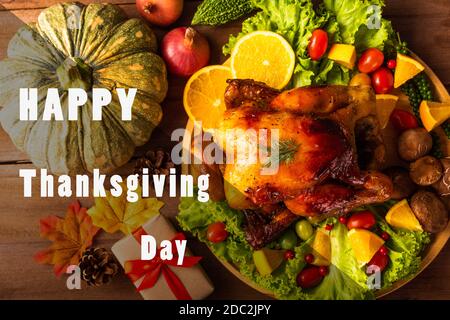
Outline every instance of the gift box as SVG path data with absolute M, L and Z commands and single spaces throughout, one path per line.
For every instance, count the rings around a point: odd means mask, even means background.
M 160 259 L 158 253 L 153 260 L 141 260 L 141 249 L 140 240 L 142 235 L 149 235 L 153 236 L 158 244 L 163 240 L 168 240 L 173 243 L 177 240 L 184 239 L 184 234 L 176 232 L 171 223 L 166 220 L 163 216 L 159 215 L 151 219 L 131 235 L 119 241 L 113 245 L 112 250 L 118 260 L 124 268 L 125 272 L 134 284 L 145 300 L 169 300 L 173 299 L 188 300 L 192 299 L 196 300 L 205 298 L 213 292 L 214 288 L 211 282 L 198 262 L 202 258 L 193 256 L 187 247 L 182 266 L 177 265 L 178 255 L 175 251 L 172 259 L 165 261 Z

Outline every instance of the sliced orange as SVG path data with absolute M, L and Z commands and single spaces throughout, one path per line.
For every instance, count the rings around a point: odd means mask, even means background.
M 398 53 L 397 56 L 397 64 L 395 69 L 394 86 L 396 89 L 402 85 L 424 70 L 426 68 L 416 60 L 408 56 Z
M 393 206 L 388 212 L 385 218 L 388 224 L 394 227 L 404 229 L 411 231 L 423 231 L 422 227 L 414 214 L 411 209 L 406 198 Z
M 313 251 L 314 255 L 314 260 L 312 264 L 318 266 L 329 266 L 331 262 L 331 243 L 330 236 L 322 230 L 318 229 L 315 236 L 312 246 Z
M 395 108 L 399 99 L 399 97 L 394 95 L 386 94 L 377 94 L 376 97 L 376 111 L 378 119 L 382 129 L 384 129 L 387 125 L 389 121 L 391 113 Z
M 443 103 L 427 101 L 422 101 L 419 110 L 421 119 L 425 128 L 429 131 L 433 130 L 440 125 L 450 118 L 450 103 Z
M 353 69 L 356 61 L 356 50 L 354 46 L 353 45 L 343 44 L 333 44 L 333 45 L 330 50 L 328 55 L 328 59 L 335 61 L 338 63 L 351 70 Z
M 251 79 L 263 82 L 269 86 L 278 89 L 284 88 L 290 82 L 295 66 L 295 54 L 289 43 L 281 36 L 273 32 L 265 31 L 255 31 L 241 38 L 236 44 L 232 52 L 230 65 L 232 70 L 233 77 L 239 79 Z
M 348 237 L 356 259 L 361 265 L 368 263 L 372 258 L 384 244 L 384 240 L 374 233 L 364 229 L 354 228 L 356 229 L 351 229 L 348 233 Z
M 196 72 L 188 81 L 185 87 L 184 92 L 183 101 L 185 109 L 190 119 L 198 125 L 202 126 L 203 130 L 208 131 L 212 130 L 216 128 L 226 108 L 224 100 L 224 95 L 227 85 L 226 80 L 232 78 L 232 76 L 230 68 L 222 65 L 213 65 L 204 68 Z

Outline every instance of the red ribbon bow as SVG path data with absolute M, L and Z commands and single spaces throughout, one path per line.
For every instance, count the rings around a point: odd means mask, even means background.
M 134 260 L 126 261 L 124 265 L 125 272 L 132 281 L 133 283 L 144 277 L 137 290 L 140 291 L 153 287 L 156 283 L 162 273 L 170 289 L 177 299 L 182 300 L 192 300 L 192 299 L 182 282 L 175 273 L 171 270 L 169 266 L 190 268 L 198 263 L 202 257 L 189 256 L 185 256 L 181 265 L 177 264 L 178 253 L 175 244 L 175 240 L 185 240 L 185 237 L 183 233 L 177 233 L 171 241 L 174 252 L 173 259 L 169 260 L 162 260 L 159 254 L 162 248 L 158 248 L 154 259 L 146 261 L 147 260 Z M 148 235 L 143 228 L 140 228 L 133 233 L 134 238 L 141 244 L 141 235 Z

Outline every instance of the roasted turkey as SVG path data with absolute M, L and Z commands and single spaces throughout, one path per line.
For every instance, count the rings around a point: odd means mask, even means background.
M 262 247 L 276 237 L 299 216 L 327 216 L 343 214 L 365 204 L 383 202 L 390 198 L 393 189 L 391 180 L 379 172 L 383 164 L 385 150 L 375 113 L 375 95 L 370 87 L 323 86 L 301 88 L 280 92 L 252 80 L 230 80 L 225 94 L 226 110 L 218 128 L 214 131 L 214 141 L 226 152 L 227 160 L 223 174 L 226 185 L 242 195 L 240 203 L 229 201 L 230 206 L 244 210 L 247 218 L 247 233 L 250 244 L 256 248 Z M 264 161 L 256 161 L 249 153 L 262 147 L 261 140 L 245 132 L 260 132 L 266 130 L 268 138 L 264 141 L 266 150 L 278 150 L 276 159 L 269 155 Z M 266 169 L 275 163 L 277 170 L 267 175 Z M 274 146 L 270 136 L 277 130 L 278 137 Z M 241 133 L 230 136 L 230 129 Z

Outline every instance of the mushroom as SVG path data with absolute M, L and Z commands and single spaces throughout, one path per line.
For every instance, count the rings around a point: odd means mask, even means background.
M 413 182 L 421 186 L 429 186 L 439 181 L 441 177 L 443 172 L 441 162 L 437 159 L 431 156 L 426 156 L 421 158 L 410 164 L 410 176 Z
M 398 151 L 399 155 L 403 160 L 408 161 L 414 161 L 426 155 L 431 151 L 433 142 L 431 135 L 423 128 L 416 128 L 404 131 L 400 136 L 398 142 Z
M 438 196 L 431 192 L 422 190 L 414 194 L 411 200 L 411 208 L 413 212 L 425 231 L 432 233 L 437 233 L 445 229 L 447 225 L 448 221 L 448 213 L 447 209 L 444 204 Z
M 405 168 L 399 167 L 392 167 L 385 170 L 386 175 L 390 177 L 393 183 L 394 189 L 391 198 L 395 200 L 399 200 L 410 197 L 416 190 L 417 186 L 413 182 L 410 177 L 408 172 Z
M 450 196 L 450 157 L 446 158 L 440 159 L 441 165 L 442 163 L 442 168 L 443 170 L 441 179 L 437 182 L 433 184 L 433 187 L 439 195 L 444 197 L 446 196 Z

